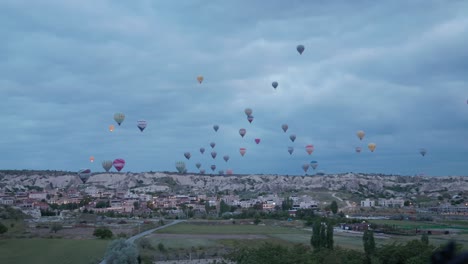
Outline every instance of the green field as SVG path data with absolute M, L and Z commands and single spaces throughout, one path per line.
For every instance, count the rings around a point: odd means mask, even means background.
M 98 263 L 97 261 L 103 257 L 108 243 L 110 241 L 102 240 L 80 240 L 58 239 L 6 239 L 4 240 L 0 240 L 0 263 L 17 264 L 29 263 L 42 264 L 52 264 L 56 263 L 65 264 L 83 264 Z
M 384 224 L 399 227 L 397 228 L 410 229 L 418 228 L 431 229 L 453 229 L 468 230 L 468 221 L 453 221 L 431 222 L 414 221 L 396 220 L 370 220 L 369 222 L 382 225 Z
M 271 226 L 255 225 L 233 225 L 225 224 L 227 225 L 205 224 L 201 225 L 197 224 L 182 223 L 160 230 L 156 231 L 157 233 L 176 234 L 266 234 L 264 235 L 273 234 L 293 234 L 312 233 L 304 230 L 282 227 Z

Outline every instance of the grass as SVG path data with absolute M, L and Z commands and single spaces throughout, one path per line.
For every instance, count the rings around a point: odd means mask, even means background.
M 372 223 L 379 224 L 394 225 L 400 228 L 404 228 L 409 229 L 418 227 L 419 228 L 442 229 L 449 229 L 447 228 L 455 229 L 459 229 L 466 230 L 468 227 L 468 223 L 465 221 L 453 221 L 431 222 L 414 221 L 398 220 L 382 220 L 368 220 Z
M 156 233 L 181 234 L 266 234 L 264 235 L 273 234 L 300 234 L 306 232 L 302 230 L 290 228 L 282 227 L 267 226 L 257 225 L 213 225 L 207 224 L 205 225 L 181 223 L 161 230 L 156 231 Z
M 0 240 L 0 263 L 17 264 L 27 263 L 44 264 L 51 264 L 55 263 L 66 264 L 82 264 L 97 263 L 97 261 L 103 257 L 109 240 L 80 240 L 58 239 L 8 239 L 6 240 Z

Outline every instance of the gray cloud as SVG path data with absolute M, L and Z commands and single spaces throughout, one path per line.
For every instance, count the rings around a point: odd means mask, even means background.
M 269 4 L 240 1 L 220 4 L 201 1 L 173 4 L 145 1 L 134 3 L 123 1 L 43 1 L 39 3 L 14 0 L 0 3 L 0 23 L 7 26 L 0 29 L 3 41 L 0 45 L 0 94 L 4 100 L 0 106 L 0 121 L 3 133 L 0 144 L 3 154 L 0 167 L 75 170 L 85 167 L 101 172 L 100 161 L 120 157 L 127 160 L 126 171 L 175 170 L 174 161 L 185 160 L 190 171 L 196 171 L 195 164 L 199 160 L 206 170 L 213 163 L 220 169 L 232 168 L 237 173 L 265 173 L 302 174 L 301 164 L 313 160 L 319 161 L 318 170 L 329 172 L 355 171 L 414 174 L 423 172 L 430 175 L 467 174 L 466 160 L 468 156 L 467 58 L 468 22 L 465 15 L 468 5 L 463 1 L 394 1 L 384 4 L 361 0 L 350 6 L 347 1 L 319 4 L 306 1 L 273 1 Z M 125 112 L 126 120 L 119 128 L 113 120 L 114 112 Z M 246 107 L 253 108 L 255 120 L 249 125 L 243 112 Z M 138 119 L 148 120 L 148 128 L 142 133 L 135 127 Z M 210 141 L 216 142 L 217 159 L 210 158 Z M 361 129 L 367 132 L 362 143 L 354 134 Z M 314 144 L 315 152 L 309 156 L 305 151 L 306 144 Z M 305 54 L 299 55 L 295 49 L 297 44 L 305 44 Z M 370 153 L 366 147 L 371 142 L 378 144 L 375 153 Z M 423 158 L 417 153 L 420 147 L 428 148 L 428 155 Z M 248 129 L 244 139 L 237 133 L 240 128 Z M 193 153 L 189 162 L 182 156 L 185 151 Z M 240 156 L 239 147 L 247 147 L 245 158 Z M 203 84 L 196 83 L 196 75 L 205 76 Z M 283 122 L 291 126 L 286 134 L 281 129 Z M 224 154 L 231 155 L 228 164 L 221 159 Z M 293 133 L 297 134 L 296 142 L 291 142 L 288 137 Z M 292 156 L 287 151 L 288 145 L 296 148 Z M 220 130 L 215 134 L 212 124 L 220 124 Z M 361 155 L 354 152 L 356 145 L 363 148 Z M 276 90 L 271 87 L 272 80 L 280 83 Z M 110 124 L 116 125 L 114 133 L 107 131 Z M 91 154 L 97 159 L 93 165 L 88 162 Z M 204 156 L 198 152 L 201 146 L 207 148 Z M 257 136 L 263 140 L 258 146 L 254 141 Z

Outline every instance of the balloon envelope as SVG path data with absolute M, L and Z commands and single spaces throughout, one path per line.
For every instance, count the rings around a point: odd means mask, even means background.
M 143 131 L 146 127 L 147 126 L 147 122 L 144 120 L 138 120 L 137 122 L 137 126 L 140 130 L 142 133 Z
M 374 143 L 370 143 L 369 142 L 368 147 L 371 152 L 375 152 L 374 151 L 376 147 L 376 144 Z
M 310 163 L 311 167 L 315 170 L 318 166 L 318 162 L 316 161 L 311 161 Z
M 205 169 L 200 169 L 200 174 L 205 174 L 206 170 L 205 172 Z
M 201 147 L 200 149 L 200 153 L 203 154 L 204 154 L 205 150 L 205 148 Z
M 356 147 L 355 150 L 357 153 L 360 153 L 362 149 L 360 148 L 362 147 Z
M 200 75 L 197 77 L 197 81 L 201 84 L 203 82 L 204 78 L 204 77 Z
M 198 168 L 196 169 L 200 169 L 201 165 L 202 164 L 198 162 L 199 163 L 197 163 L 194 165 Z
M 251 115 L 253 111 L 252 110 L 251 108 L 246 108 L 244 111 L 244 112 L 247 116 Z
M 215 151 L 211 152 L 211 155 L 213 159 L 215 159 L 217 155 L 217 153 L 218 152 Z
M 93 156 L 90 157 L 90 162 L 94 162 L 94 160 L 95 160 Z
M 365 132 L 361 130 L 356 133 L 359 139 L 362 140 L 364 138 L 365 134 Z
M 224 157 L 223 155 L 223 159 L 227 162 L 229 159 L 230 158 L 229 155 L 225 155 Z
M 114 115 L 114 119 L 117 123 L 120 126 L 123 121 L 124 121 L 125 117 L 126 116 L 122 113 L 115 113 Z
M 110 172 L 108 171 L 112 168 L 113 164 L 113 161 L 111 160 L 104 160 L 106 161 L 102 161 L 102 166 L 106 172 Z
M 233 170 L 231 169 L 227 169 L 226 172 L 227 175 L 232 175 L 233 174 Z
M 80 179 L 81 179 L 83 183 L 87 183 L 86 182 L 89 178 L 91 175 L 91 170 L 89 169 L 82 169 L 78 171 L 78 175 Z
M 288 129 L 288 125 L 287 124 L 283 124 L 282 127 L 282 128 L 285 133 Z
M 420 149 L 420 154 L 423 156 L 425 156 L 427 152 L 427 150 L 423 148 Z
M 293 143 L 295 141 L 296 137 L 296 136 L 297 135 L 294 134 L 290 135 L 290 139 Z
M 294 147 L 290 147 L 292 146 L 288 147 L 288 151 L 291 155 L 294 151 Z
M 113 132 L 115 127 L 113 126 L 115 125 L 110 125 L 109 127 L 109 131 L 112 132 Z
M 189 160 L 191 156 L 190 152 L 185 152 L 184 155 L 185 156 L 187 160 Z
M 272 84 L 272 85 L 275 90 L 278 86 L 278 82 L 274 81 Z
M 120 158 L 113 160 L 113 165 L 116 170 L 120 172 L 124 167 L 125 165 L 125 160 Z
M 246 129 L 242 128 L 239 130 L 239 134 L 242 136 L 240 137 L 244 137 L 246 133 Z
M 261 140 L 260 138 L 256 138 L 255 141 L 256 144 L 259 144 Z
M 215 132 L 217 132 L 219 128 L 219 125 L 214 125 L 213 128 Z
M 239 150 L 241 155 L 244 156 L 246 152 L 246 148 L 240 148 L 240 150 Z
M 186 171 L 186 167 L 185 162 L 181 161 L 177 161 L 179 162 L 176 162 L 175 166 L 179 173 L 184 173 Z
M 247 119 L 249 122 L 250 124 L 253 120 L 255 118 L 251 115 L 250 114 L 247 118 Z
M 211 165 L 210 167 L 213 172 L 216 168 L 216 165 Z
M 302 166 L 302 167 L 305 173 L 306 171 L 307 173 L 307 171 L 309 168 L 309 164 L 308 163 L 304 163 Z
M 303 45 L 298 45 L 296 48 L 300 55 L 301 54 L 304 52 L 305 48 Z
M 210 145 L 213 149 L 214 148 L 216 144 L 215 142 L 211 142 Z
M 308 145 L 304 148 L 306 148 L 306 151 L 309 155 L 313 153 L 312 152 L 314 151 L 314 146 L 312 145 Z

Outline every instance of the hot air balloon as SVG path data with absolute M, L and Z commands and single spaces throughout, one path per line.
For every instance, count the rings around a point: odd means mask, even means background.
M 201 147 L 200 149 L 200 153 L 203 154 L 204 154 L 205 150 L 205 148 Z
M 218 173 L 219 175 L 223 175 L 224 173 L 224 171 L 223 170 L 219 170 Z
M 246 148 L 240 148 L 240 153 L 243 157 L 244 156 L 246 152 Z
M 198 82 L 201 84 L 203 82 L 204 78 L 203 76 L 199 75 L 197 78 Z
M 215 168 L 216 170 L 216 165 L 211 165 L 210 167 L 213 172 L 214 172 Z
M 251 108 L 246 108 L 244 111 L 247 116 L 251 115 L 252 113 L 253 112 Z
M 227 162 L 229 159 L 230 158 L 229 155 L 225 155 L 224 157 L 223 155 L 223 159 Z
M 291 134 L 290 137 L 289 137 L 292 142 L 294 142 L 296 138 L 296 135 L 295 134 Z
M 113 165 L 115 169 L 119 172 L 122 170 L 125 165 L 125 160 L 120 158 L 113 160 Z
M 261 140 L 260 138 L 256 138 L 255 141 L 256 144 L 259 144 Z
M 214 148 L 216 144 L 215 142 L 211 142 L 210 145 L 213 149 Z
M 314 146 L 312 145 L 308 145 L 304 148 L 306 148 L 306 151 L 310 156 L 314 150 Z
M 316 161 L 311 161 L 310 163 L 311 167 L 315 170 L 318 166 L 318 162 Z
M 294 149 L 294 147 L 290 147 L 292 146 L 288 147 L 288 151 L 290 154 L 291 155 L 293 153 Z
M 226 172 L 227 175 L 232 175 L 233 174 L 233 170 L 231 169 L 227 169 Z
M 250 114 L 247 118 L 247 119 L 249 122 L 250 124 L 253 120 L 255 118 L 251 115 Z
M 137 122 L 137 126 L 140 130 L 142 133 L 143 131 L 146 127 L 147 126 L 147 122 L 144 120 L 138 120 Z
M 113 164 L 113 161 L 109 160 L 104 160 L 106 161 L 102 161 L 102 165 L 103 169 L 107 172 L 110 172 L 108 171 L 112 168 Z
M 205 169 L 200 169 L 200 174 L 205 174 L 206 170 L 205 172 Z
M 212 158 L 215 159 L 217 155 L 217 152 L 216 151 L 212 151 L 211 154 Z
M 305 173 L 306 172 L 307 172 L 309 168 L 309 164 L 308 163 L 304 163 L 302 166 L 302 167 Z
M 356 133 L 359 139 L 362 140 L 364 138 L 365 134 L 365 132 L 361 130 Z
M 80 179 L 81 179 L 83 183 L 87 183 L 86 182 L 89 178 L 91 175 L 91 170 L 89 169 L 82 169 L 78 171 L 78 175 Z
M 286 132 L 288 129 L 288 125 L 287 124 L 283 124 L 282 126 L 282 130 L 286 133 Z
M 181 161 L 177 161 L 175 165 L 178 172 L 180 173 L 184 173 L 186 171 L 186 167 L 185 162 Z
M 95 159 L 94 158 L 92 155 L 90 158 L 90 162 L 93 163 Z
M 112 132 L 114 131 L 114 125 L 110 125 L 109 127 L 109 131 Z
M 239 130 L 239 134 L 242 136 L 240 137 L 244 137 L 246 133 L 246 129 L 242 128 Z
M 185 156 L 187 160 L 189 160 L 191 156 L 190 152 L 185 152 L 184 155 Z
M 274 81 L 273 83 L 272 81 L 272 85 L 274 89 L 276 89 L 278 85 L 278 82 Z
M 115 113 L 114 115 L 114 119 L 117 123 L 120 126 L 123 121 L 124 121 L 125 117 L 126 116 L 122 113 Z
M 421 148 L 419 151 L 422 156 L 424 157 L 425 156 L 427 152 L 425 148 Z
M 199 163 L 197 163 L 194 165 L 198 168 L 196 169 L 200 169 L 201 165 L 202 164 L 198 162 Z
M 357 153 L 360 153 L 362 149 L 360 148 L 362 147 L 356 147 L 355 150 Z
M 303 45 L 298 45 L 296 48 L 300 55 L 301 54 L 304 52 L 305 48 Z
M 217 132 L 219 128 L 219 125 L 214 125 L 213 128 L 215 132 Z
M 375 152 L 374 151 L 376 147 L 376 144 L 374 143 L 370 143 L 369 142 L 368 147 L 371 152 Z

